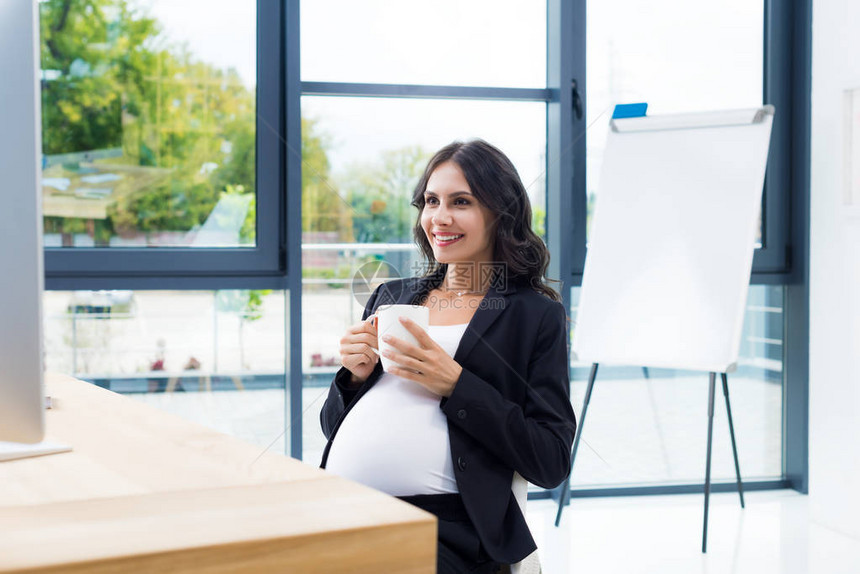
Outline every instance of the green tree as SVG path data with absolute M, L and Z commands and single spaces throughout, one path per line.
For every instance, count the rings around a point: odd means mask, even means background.
M 234 313 L 238 316 L 239 322 L 238 334 L 240 357 L 240 365 L 243 370 L 251 368 L 246 361 L 245 356 L 244 331 L 246 324 L 262 319 L 264 297 L 271 294 L 272 290 L 221 290 L 216 293 L 215 306 L 217 311 Z
M 352 165 L 339 179 L 341 188 L 345 190 L 352 207 L 355 238 L 357 242 L 410 242 L 416 211 L 411 205 L 413 191 L 431 154 L 419 146 L 408 146 L 383 152 L 377 162 Z
M 43 148 L 46 155 L 100 149 L 120 146 L 123 140 L 122 121 L 123 93 L 133 98 L 139 93 L 130 93 L 117 89 L 121 86 L 141 86 L 141 72 L 151 67 L 153 56 L 145 47 L 146 41 L 159 33 L 157 21 L 133 12 L 125 3 L 112 0 L 48 0 L 40 4 L 41 66 L 49 80 L 43 82 L 42 89 Z
M 109 208 L 107 221 L 89 228 L 79 219 L 54 217 L 46 219 L 46 230 L 70 233 L 87 229 L 104 242 L 117 232 L 125 234 L 188 231 L 203 223 L 229 185 L 255 195 L 255 91 L 244 86 L 235 70 L 222 70 L 196 59 L 188 47 L 169 45 L 158 23 L 125 0 L 49 0 L 41 4 L 43 91 L 43 138 L 45 155 L 119 148 L 122 156 L 101 162 L 170 169 L 169 175 L 154 183 L 144 179 L 137 190 L 121 198 Z M 64 166 L 70 172 L 80 171 L 83 167 L 74 163 Z
M 538 206 L 532 206 L 532 221 L 531 223 L 533 231 L 542 238 L 546 239 L 545 228 L 546 210 Z
M 321 131 L 318 119 L 302 118 L 302 231 L 339 231 L 339 239 L 344 242 L 352 239 L 352 223 L 350 206 L 331 181 L 330 172 L 330 164 L 327 153 L 330 142 L 329 137 Z
M 132 237 L 142 234 L 153 235 L 166 231 L 187 232 L 204 223 L 224 193 L 245 193 L 256 199 L 256 90 L 246 88 L 235 70 L 222 70 L 199 60 L 187 46 L 172 45 L 163 34 L 161 25 L 128 0 L 49 0 L 40 3 L 42 36 L 41 65 L 45 72 L 43 86 L 43 142 L 46 156 L 96 150 L 122 150 L 118 157 L 100 160 L 99 164 L 113 164 L 170 170 L 149 182 L 142 176 L 134 192 L 123 195 L 108 208 L 107 220 L 96 222 L 68 217 L 46 217 L 45 231 L 67 234 L 87 232 L 96 237 L 97 244 L 107 244 L 114 234 Z M 330 184 L 329 138 L 320 131 L 317 121 L 302 119 L 303 231 L 339 231 L 343 241 L 352 239 L 350 207 Z M 252 200 L 240 234 L 242 243 L 254 243 L 257 203 Z M 65 173 L 82 173 L 86 168 L 75 162 L 64 165 Z

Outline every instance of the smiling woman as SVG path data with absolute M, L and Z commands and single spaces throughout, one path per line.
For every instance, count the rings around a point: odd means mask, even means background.
M 430 270 L 425 276 L 391 281 L 377 288 L 366 305 L 362 321 L 348 328 L 340 343 L 342 367 L 336 374 L 320 418 L 328 442 L 321 465 L 332 472 L 395 495 L 438 516 L 438 572 L 497 572 L 500 565 L 516 563 L 535 551 L 535 544 L 512 489 L 517 476 L 548 489 L 557 486 L 569 472 L 570 452 L 576 424 L 568 393 L 567 322 L 559 296 L 543 283 L 550 256 L 541 239 L 532 231 L 529 198 L 511 162 L 501 151 L 482 140 L 448 144 L 431 158 L 413 193 L 412 204 L 420 210 L 413 232 Z M 429 306 L 429 329 L 401 317 L 402 324 L 415 337 L 416 344 L 377 331 L 375 314 L 382 303 Z M 385 356 L 397 365 L 384 369 L 379 358 L 379 336 L 395 350 L 385 350 Z M 466 300 L 478 305 L 452 305 Z
M 463 172 L 454 161 L 446 161 L 434 169 L 427 183 L 427 188 L 424 194 L 424 207 L 421 211 L 420 225 L 428 240 L 432 238 L 435 259 L 442 263 L 450 263 L 455 274 L 464 276 L 467 269 L 474 269 L 478 263 L 492 260 L 493 253 L 492 236 L 495 219 L 493 212 L 475 198 Z M 464 287 L 480 291 L 480 277 L 470 273 L 470 282 Z
M 413 194 L 412 205 L 419 209 L 420 215 L 413 229 L 413 235 L 426 261 L 447 265 L 446 288 L 456 287 L 480 291 L 486 289 L 492 280 L 504 276 L 504 280 L 527 285 L 555 301 L 560 301 L 559 296 L 543 282 L 549 262 L 549 253 L 544 243 L 532 229 L 532 211 L 527 193 L 514 165 L 501 151 L 482 140 L 474 140 L 467 143 L 455 142 L 443 148 L 430 161 Z M 452 240 L 451 235 L 463 234 L 463 238 Z

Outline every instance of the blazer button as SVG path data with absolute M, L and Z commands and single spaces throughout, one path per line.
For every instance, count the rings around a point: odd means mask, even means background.
M 464 457 L 460 456 L 458 459 L 457 464 L 458 462 L 458 467 L 461 471 L 465 471 L 466 467 L 466 461 Z
M 462 420 L 465 419 L 466 419 L 467 415 L 466 410 L 462 409 L 460 409 L 457 413 L 457 417 Z

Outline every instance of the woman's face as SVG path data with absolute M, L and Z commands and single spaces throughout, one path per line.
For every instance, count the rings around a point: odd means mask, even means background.
M 461 170 L 456 163 L 449 161 L 439 165 L 432 173 L 428 181 L 424 195 L 425 202 L 421 215 L 421 225 L 439 263 L 468 262 L 490 262 L 493 256 L 492 224 L 495 216 L 490 209 L 479 203 L 473 194 Z

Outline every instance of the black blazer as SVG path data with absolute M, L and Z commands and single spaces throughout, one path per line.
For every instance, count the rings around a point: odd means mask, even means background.
M 516 563 L 535 550 L 536 546 L 511 489 L 514 470 L 532 483 L 545 488 L 557 487 L 570 471 L 570 455 L 576 424 L 569 397 L 569 368 L 566 315 L 563 306 L 528 287 L 509 285 L 501 287 L 491 287 L 466 329 L 454 357 L 463 370 L 451 396 L 440 400 L 440 407 L 447 416 L 450 446 L 459 493 L 486 552 L 492 559 L 504 563 Z M 351 373 L 343 366 L 336 374 L 321 413 L 321 427 L 328 441 L 320 466 L 324 469 L 332 442 L 342 421 L 351 408 L 376 382 L 383 373 L 380 361 L 363 385 L 356 390 L 349 390 Z M 365 320 L 381 304 L 421 304 L 444 277 L 445 266 L 428 277 L 393 280 L 378 287 L 369 299 L 363 316 Z

